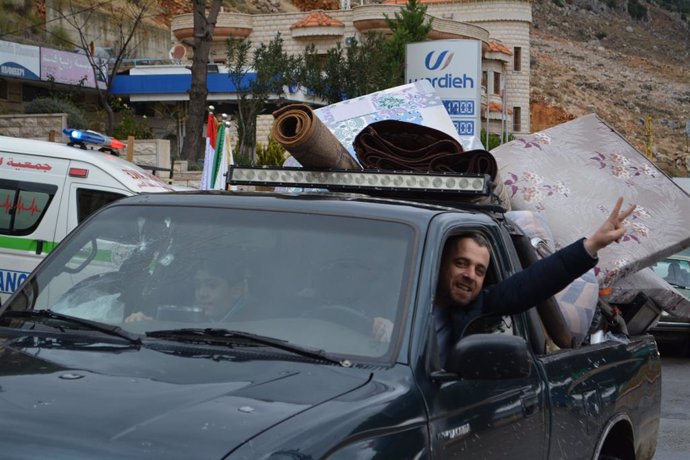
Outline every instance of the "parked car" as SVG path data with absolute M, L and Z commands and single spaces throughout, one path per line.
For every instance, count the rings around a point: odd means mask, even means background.
M 452 348 L 446 368 L 441 367 L 432 307 L 445 241 L 467 230 L 479 231 L 491 244 L 492 261 L 485 274 L 488 284 L 506 278 L 537 258 L 529 239 L 497 208 L 452 199 L 463 189 L 473 198 L 489 191 L 485 177 L 421 174 L 396 174 L 233 168 L 253 185 L 332 189 L 324 193 L 190 192 L 140 195 L 123 198 L 94 213 L 51 252 L 0 310 L 0 457 L 14 460 L 44 458 L 96 459 L 204 459 L 301 460 L 497 458 L 650 460 L 654 456 L 660 419 L 661 363 L 654 339 L 648 333 L 590 344 L 555 346 L 550 338 L 562 334 L 558 308 L 533 308 L 522 314 L 483 318 Z M 390 320 L 389 335 L 373 334 L 379 318 Z M 212 298 L 221 298 L 228 313 L 218 309 Z
M 649 330 L 655 337 L 661 351 L 665 354 L 686 356 L 690 354 L 690 320 L 677 317 L 663 311 L 657 324 Z M 656 263 L 652 268 L 657 275 L 661 277 L 674 287 L 681 294 L 690 300 L 690 247 L 680 252 Z
M 176 189 L 140 167 L 117 156 L 96 149 L 112 149 L 113 139 L 90 131 L 66 130 L 70 135 L 70 146 L 60 143 L 29 139 L 0 136 L 0 233 L 0 300 L 5 300 L 15 291 L 44 257 L 76 226 L 97 209 L 117 199 L 135 194 L 172 191 Z

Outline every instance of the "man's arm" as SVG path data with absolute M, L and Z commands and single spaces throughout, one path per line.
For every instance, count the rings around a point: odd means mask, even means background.
M 621 238 L 625 233 L 625 220 L 633 211 L 636 206 L 632 205 L 625 211 L 620 211 L 624 200 L 621 196 L 605 222 L 588 238 L 579 240 L 530 266 L 486 290 L 484 302 L 484 312 L 510 314 L 524 311 L 562 290 L 574 280 L 596 265 L 598 251 Z
M 583 238 L 522 270 L 485 290 L 484 312 L 490 313 L 511 314 L 522 312 L 532 307 L 562 290 L 574 280 L 595 266 L 598 259 L 592 257 L 585 248 L 585 239 Z

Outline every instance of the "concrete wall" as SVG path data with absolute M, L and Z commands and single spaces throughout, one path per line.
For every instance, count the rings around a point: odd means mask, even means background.
M 55 131 L 57 141 L 62 137 L 62 129 L 67 128 L 67 114 L 62 113 L 58 114 L 42 114 L 20 115 L 0 115 L 0 135 L 23 138 L 27 138 L 44 140 L 48 140 L 51 130 Z
M 74 43 L 80 43 L 79 34 L 72 24 L 76 24 L 83 29 L 87 41 L 92 41 L 98 47 L 119 49 L 120 27 L 123 27 L 125 35 L 131 28 L 131 22 L 125 20 L 123 25 L 122 20 L 132 16 L 121 12 L 114 12 L 110 10 L 111 2 L 98 2 L 102 10 L 89 9 L 87 4 L 61 0 L 46 0 L 46 23 L 49 31 L 61 27 L 69 33 Z M 168 58 L 168 52 L 171 46 L 171 36 L 169 30 L 147 21 L 138 27 L 131 42 L 134 46 L 132 58 Z M 128 6 L 129 11 L 136 11 L 136 7 Z
M 167 168 L 171 168 L 170 142 L 169 140 L 157 139 L 141 139 L 135 140 L 134 147 L 133 162 L 140 165 L 146 165 Z M 164 172 L 161 177 L 165 176 Z
M 29 115 L 0 115 L 0 135 L 39 140 L 49 140 L 51 129 L 55 132 L 54 142 L 66 143 L 67 138 L 63 135 L 62 130 L 67 127 L 67 114 L 33 114 Z M 134 163 L 167 168 L 171 167 L 170 141 L 162 139 L 135 139 L 133 157 Z M 126 150 L 122 152 L 122 156 L 126 156 Z

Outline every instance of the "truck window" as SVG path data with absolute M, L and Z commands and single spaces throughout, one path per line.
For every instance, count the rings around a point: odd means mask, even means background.
M 77 191 L 77 197 L 78 223 L 80 223 L 95 211 L 112 202 L 124 197 L 126 195 L 101 190 L 85 189 L 79 188 Z
M 12 235 L 26 235 L 32 233 L 38 226 L 46 212 L 58 188 L 53 185 L 19 181 L 5 180 L 0 180 L 0 233 Z
M 439 267 L 437 285 L 434 304 L 434 325 L 436 332 L 441 363 L 445 361 L 449 348 L 452 344 L 452 336 L 461 338 L 468 335 L 480 333 L 500 333 L 513 334 L 513 324 L 511 316 L 485 316 L 480 314 L 474 301 L 483 289 L 494 284 L 501 278 L 499 275 L 501 262 L 496 247 L 496 242 L 486 233 L 472 229 L 463 228 L 449 236 L 444 245 Z M 451 333 L 448 328 L 452 321 L 454 328 L 462 328 Z M 454 320 L 450 318 L 450 311 L 454 312 Z

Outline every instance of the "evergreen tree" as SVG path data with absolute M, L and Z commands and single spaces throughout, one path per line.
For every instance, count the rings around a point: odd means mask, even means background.
M 394 20 L 384 14 L 387 26 L 392 30 L 393 34 L 388 44 L 388 50 L 390 71 L 394 77 L 398 84 L 404 84 L 404 79 L 406 48 L 406 44 L 426 41 L 429 33 L 432 29 L 431 20 L 426 16 L 427 6 L 418 2 L 417 0 L 408 0 L 408 2 L 400 11 L 394 14 Z

